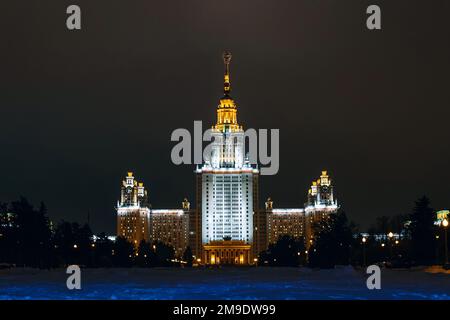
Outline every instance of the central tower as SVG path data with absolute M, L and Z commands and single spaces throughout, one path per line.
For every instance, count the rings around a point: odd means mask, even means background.
M 252 263 L 251 249 L 254 237 L 254 225 L 253 217 L 257 207 L 258 195 L 258 169 L 251 166 L 245 155 L 245 144 L 243 127 L 237 123 L 237 105 L 230 95 L 231 91 L 230 71 L 231 53 L 225 51 L 223 55 L 224 67 L 224 95 L 220 100 L 217 109 L 217 122 L 211 129 L 212 141 L 211 153 L 205 155 L 204 164 L 196 170 L 197 176 L 197 207 L 199 211 L 198 216 L 201 220 L 201 238 L 203 262 L 207 264 L 247 264 Z

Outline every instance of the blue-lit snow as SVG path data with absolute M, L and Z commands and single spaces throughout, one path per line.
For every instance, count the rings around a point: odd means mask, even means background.
M 49 270 L 21 269 L 0 270 L 0 299 L 176 299 L 324 299 L 352 300 L 359 299 L 417 299 L 450 300 L 450 275 L 442 273 L 429 273 L 422 269 L 410 270 L 382 270 L 382 290 L 368 290 L 366 286 L 367 275 L 361 270 L 355 270 L 350 267 L 342 267 L 331 270 L 313 270 L 305 268 L 260 268 L 232 268 L 210 269 L 195 268 L 113 269 L 82 269 L 82 290 L 68 290 L 66 286 L 67 276 L 64 269 Z

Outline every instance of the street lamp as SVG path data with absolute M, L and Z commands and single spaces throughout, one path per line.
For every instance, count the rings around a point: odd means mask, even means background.
M 363 248 L 363 267 L 367 266 L 366 265 L 366 244 L 367 238 L 365 237 L 362 238 Z
M 448 253 L 448 231 L 447 233 L 449 223 L 447 219 L 444 219 L 442 222 L 442 226 L 444 227 L 444 231 L 445 251 L 445 265 L 447 265 L 449 264 Z

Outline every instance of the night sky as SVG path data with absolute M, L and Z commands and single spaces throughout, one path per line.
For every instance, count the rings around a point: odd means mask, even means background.
M 231 66 L 232 94 L 238 105 L 238 121 L 246 128 L 280 128 L 280 170 L 277 176 L 261 176 L 260 204 L 270 195 L 276 207 L 302 207 L 310 184 L 324 169 L 328 169 L 334 181 L 339 201 L 351 219 L 365 228 L 381 215 L 403 214 L 409 211 L 417 197 L 427 193 L 435 208 L 450 207 L 450 81 L 450 28 L 448 23 L 449 1 L 280 0 L 178 1 L 105 1 L 29 1 L 20 0 L 1 3 L 0 136 L 0 201 L 11 201 L 23 195 L 37 205 L 42 199 L 47 205 L 51 219 L 85 222 L 89 211 L 94 232 L 115 233 L 115 209 L 122 179 L 129 169 L 148 187 L 153 208 L 179 208 L 185 195 L 194 203 L 194 166 L 175 166 L 170 162 L 171 132 L 177 128 L 186 128 L 193 132 L 193 120 L 203 120 L 206 128 L 214 123 L 218 101 L 222 94 L 222 52 L 225 48 L 233 53 Z M 368 4 L 379 4 L 382 10 L 382 31 L 368 31 L 365 25 Z M 66 6 L 77 3 L 82 9 L 82 31 L 66 30 Z

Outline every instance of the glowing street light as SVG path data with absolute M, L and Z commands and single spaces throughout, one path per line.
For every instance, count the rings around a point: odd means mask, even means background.
M 73 247 L 75 249 L 79 248 L 78 247 L 77 244 L 74 244 Z
M 448 251 L 448 227 L 449 223 L 447 219 L 443 219 L 442 221 L 442 225 L 444 228 L 444 232 L 445 238 L 444 236 L 445 246 L 445 265 L 447 265 L 449 264 Z
M 363 250 L 363 267 L 367 266 L 366 265 L 366 244 L 365 246 L 367 239 L 368 238 L 364 237 L 362 238 Z
M 389 231 L 388 236 L 390 239 L 394 236 L 393 232 L 390 232 Z

